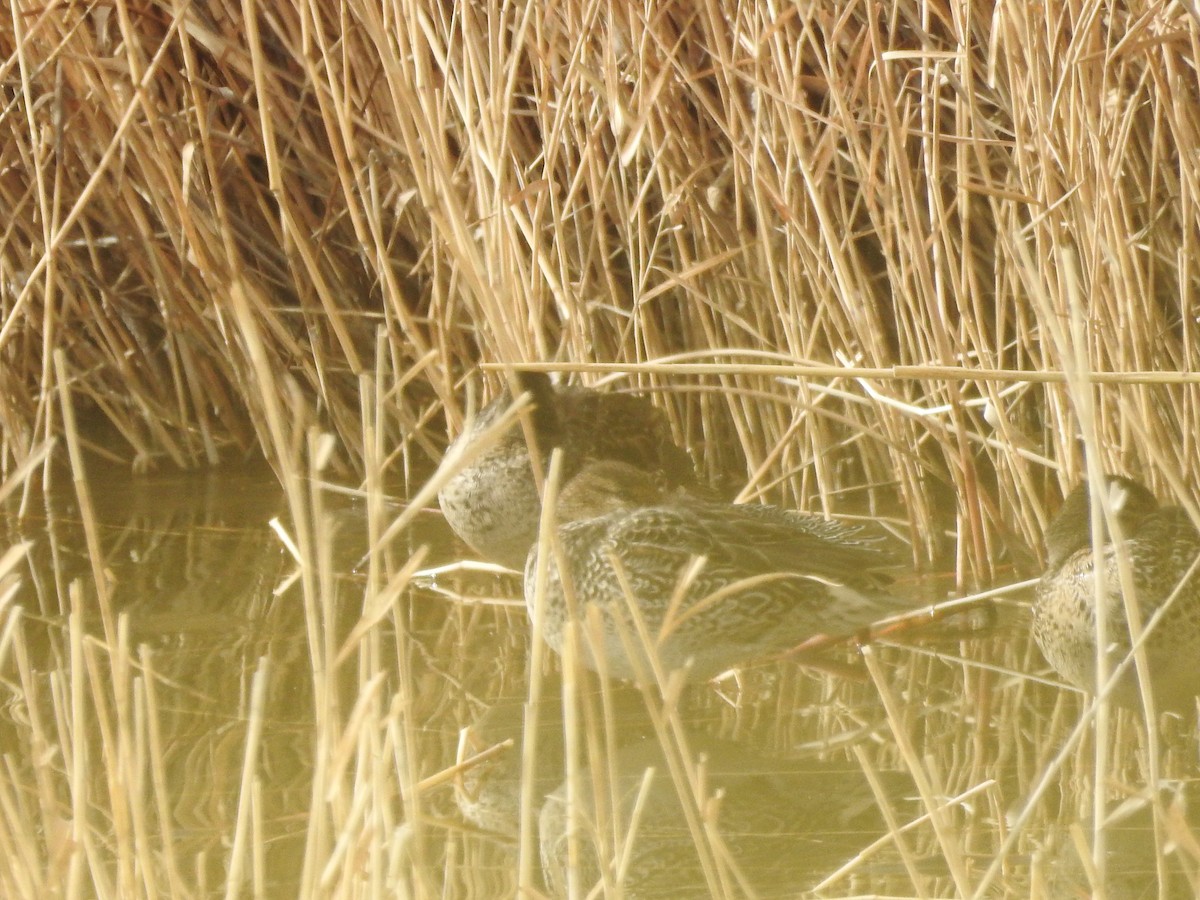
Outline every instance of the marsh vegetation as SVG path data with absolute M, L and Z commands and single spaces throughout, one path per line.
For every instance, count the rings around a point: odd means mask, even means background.
M 819 835 L 798 832 L 787 894 L 915 896 L 1193 896 L 1200 855 L 1189 798 L 1198 753 L 1194 725 L 1173 731 L 1069 689 L 1048 668 L 1028 635 L 1028 594 L 1002 589 L 988 631 L 914 628 L 796 658 L 761 662 L 715 684 L 620 686 L 560 661 L 531 636 L 517 579 L 468 564 L 434 512 L 445 447 L 517 364 L 555 370 L 582 383 L 650 396 L 707 480 L 735 486 L 743 500 L 875 520 L 903 547 L 905 590 L 930 603 L 1023 583 L 1043 570 L 1042 534 L 1064 492 L 1088 474 L 1131 473 L 1197 520 L 1197 375 L 1199 23 L 1192 3 L 1012 4 L 540 4 L 397 2 L 115 3 L 18 5 L 0 28 L 5 139 L 0 153 L 0 492 L 6 541 L 0 559 L 0 887 L 4 896 L 496 896 L 629 891 L 639 847 L 654 846 L 652 808 L 678 807 L 685 871 L 702 896 L 766 895 L 736 824 L 742 789 L 835 812 L 842 795 L 862 802 Z M 515 786 L 515 825 L 480 828 L 454 802 L 495 768 Z M 566 874 L 543 877 L 536 821 L 545 795 L 589 828 L 564 828 Z M 516 709 L 525 754 L 481 726 L 495 707 Z M 628 759 L 654 759 L 655 776 L 630 788 L 644 803 L 625 803 Z M 180 472 L 216 471 L 202 503 Z M 748 760 L 741 779 L 727 777 L 730 743 Z M 797 769 L 830 785 L 827 805 Z

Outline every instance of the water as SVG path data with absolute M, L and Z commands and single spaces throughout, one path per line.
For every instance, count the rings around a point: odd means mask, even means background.
M 627 860 L 624 886 L 631 896 L 710 896 L 715 882 L 730 895 L 793 896 L 824 881 L 822 897 L 872 891 L 949 896 L 978 884 L 1018 812 L 1079 718 L 1079 695 L 1027 677 L 1046 668 L 1029 640 L 1020 602 L 1005 602 L 998 623 L 981 633 L 934 625 L 872 644 L 873 675 L 853 646 L 752 666 L 715 684 L 688 685 L 672 702 L 585 674 L 564 680 L 555 656 L 538 680 L 536 756 L 521 756 L 531 682 L 528 628 L 517 579 L 467 568 L 422 575 L 392 598 L 386 585 L 419 545 L 430 545 L 423 569 L 455 563 L 462 554 L 432 512 L 380 551 L 369 569 L 368 505 L 316 490 L 307 582 L 269 522 L 299 533 L 270 471 L 252 469 L 144 478 L 94 470 L 91 481 L 100 565 L 93 565 L 73 488 L 66 482 L 19 520 L 11 509 L 3 521 L 7 542 L 33 541 L 19 592 L 0 613 L 0 753 L 0 836 L 13 851 L 0 892 L 196 896 L 390 895 L 512 897 L 523 857 L 534 885 L 555 893 L 588 890 L 612 855 Z M 1085 820 L 1092 789 L 1087 740 L 1068 760 L 1010 856 L 998 894 L 1062 896 L 1086 882 L 1066 829 Z M 1146 806 L 1132 811 L 1112 837 L 1111 896 L 1154 896 L 1156 856 Z M 1114 732 L 1113 791 L 1135 799 L 1143 777 L 1136 723 L 1122 712 Z M 1167 771 L 1187 774 L 1196 750 L 1189 737 L 1167 751 Z M 914 823 L 899 840 L 884 840 L 844 874 L 833 875 L 894 826 Z M 912 593 L 945 594 L 945 586 L 929 578 L 910 585 Z M 939 810 L 937 828 L 925 820 L 921 789 Z M 485 762 L 454 767 L 495 747 Z M 574 875 L 561 863 L 574 852 Z M 569 807 L 584 816 L 570 827 Z
M 281 773 L 278 794 L 303 796 L 312 704 L 304 700 L 305 653 L 302 611 L 294 604 L 277 602 L 271 593 L 286 571 L 287 559 L 266 523 L 282 511 L 282 498 L 267 470 L 252 470 L 135 478 L 119 471 L 98 470 L 90 483 L 103 577 L 113 614 L 123 622 L 129 669 L 122 674 L 105 648 L 100 605 L 77 498 L 68 481 L 49 496 L 37 496 L 27 516 L 6 518 L 8 538 L 33 541 L 21 591 L 13 602 L 23 610 L 22 647 L 31 675 L 8 685 L 6 714 L 0 722 L 0 746 L 30 767 L 43 739 L 31 731 L 31 718 L 40 718 L 54 779 L 54 790 L 84 795 L 93 812 L 86 823 L 103 831 L 114 801 L 139 804 L 104 782 L 118 739 L 104 740 L 101 727 L 127 728 L 130 754 L 148 734 L 131 723 L 140 714 L 132 707 L 122 715 L 117 703 L 145 704 L 145 663 L 153 667 L 158 713 L 156 721 L 175 854 L 187 863 L 178 876 L 189 884 L 219 883 L 233 799 L 238 795 L 241 766 L 239 736 L 247 703 L 248 675 L 262 656 L 277 662 L 279 703 L 264 741 L 264 757 Z M 81 751 L 88 757 L 86 777 L 72 781 L 63 762 Z M 68 618 L 74 609 L 82 658 L 73 660 Z M 3 655 L 6 676 L 15 680 L 16 647 Z M 66 694 L 74 682 L 92 690 L 73 704 Z M 70 808 L 41 811 L 48 818 L 56 811 L 71 819 Z M 25 767 L 26 789 L 39 777 Z

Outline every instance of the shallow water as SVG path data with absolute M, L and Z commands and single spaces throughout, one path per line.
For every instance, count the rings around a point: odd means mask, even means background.
M 261 657 L 277 663 L 279 703 L 265 738 L 266 758 L 284 760 L 277 794 L 303 796 L 311 703 L 303 700 L 305 657 L 302 613 L 295 605 L 275 602 L 271 592 L 285 572 L 286 558 L 266 523 L 283 509 L 282 498 L 268 470 L 258 470 L 134 478 L 120 471 L 101 471 L 90 481 L 102 575 L 113 615 L 121 622 L 134 665 L 145 659 L 157 674 L 158 731 L 176 849 L 189 868 L 179 876 L 191 884 L 220 883 L 222 844 L 228 837 L 230 812 L 239 789 L 242 750 L 238 738 L 245 709 L 248 677 Z M 29 734 L 30 715 L 40 715 L 56 760 L 83 750 L 89 758 L 87 792 L 101 822 L 112 810 L 101 781 L 112 744 L 101 741 L 100 719 L 92 703 L 73 704 L 59 693 L 77 677 L 96 687 L 111 711 L 119 698 L 132 701 L 104 655 L 102 615 L 79 504 L 67 478 L 60 490 L 36 498 L 22 518 L 10 503 L 5 523 L 8 541 L 29 540 L 32 546 L 21 589 L 14 601 L 24 612 L 22 649 L 31 675 L 14 686 L 0 723 L 0 745 L 26 762 L 38 741 Z M 73 662 L 67 616 L 73 613 L 94 654 L 90 669 Z M 73 710 L 84 727 L 84 738 L 56 719 Z M 16 653 L 11 646 L 3 661 L 6 677 L 12 679 Z M 64 790 L 77 795 L 84 786 L 67 787 L 61 760 L 54 765 Z M 126 678 L 143 675 L 136 668 Z
M 563 680 L 558 659 L 549 656 L 536 715 L 537 754 L 523 767 L 520 749 L 531 683 L 528 629 L 517 578 L 467 569 L 430 571 L 463 555 L 432 512 L 377 555 L 383 573 L 394 572 L 420 543 L 432 546 L 421 576 L 383 611 L 370 608 L 365 504 L 323 494 L 304 589 L 296 563 L 268 523 L 276 515 L 297 534 L 271 472 L 256 470 L 139 478 L 106 471 L 91 478 L 100 566 L 91 559 L 75 493 L 69 482 L 17 518 L 14 500 L 3 520 L 7 542 L 33 541 L 20 592 L 2 611 L 0 837 L 23 848 L 3 885 L 40 884 L 89 897 L 91 884 L 156 886 L 175 895 L 224 895 L 228 879 L 248 895 L 287 896 L 324 879 L 326 895 L 349 895 L 337 839 L 358 841 L 357 877 L 419 896 L 512 897 L 522 856 L 522 773 L 532 778 L 524 818 L 531 884 L 558 893 L 620 879 L 595 862 L 625 850 L 624 888 L 630 896 L 710 896 L 716 883 L 730 895 L 793 896 L 826 880 L 894 824 L 914 823 L 925 811 L 910 768 L 917 765 L 934 800 L 966 796 L 941 810 L 940 830 L 918 822 L 897 845 L 888 840 L 820 889 L 821 897 L 876 891 L 947 896 L 980 880 L 1014 816 L 1078 719 L 1079 695 L 1026 677 L 1046 670 L 1028 636 L 1020 600 L 1001 602 L 999 621 L 981 633 L 936 623 L 876 641 L 871 651 L 879 682 L 852 646 L 751 666 L 714 684 L 687 685 L 673 702 L 583 674 Z M 1069 758 L 997 882 L 998 895 L 1029 896 L 1035 886 L 1052 896 L 1086 883 L 1067 832 L 1090 801 L 1090 743 Z M 1155 896 L 1154 848 L 1143 809 L 1111 838 L 1111 896 Z M 1122 714 L 1112 735 L 1114 792 L 1142 784 L 1135 722 Z M 1187 741 L 1169 751 L 1168 766 L 1190 772 L 1196 746 Z M 944 597 L 945 581 L 927 576 L 906 586 L 915 596 Z M 569 805 L 596 827 L 569 827 L 554 816 Z M 543 836 L 548 873 L 537 854 L 538 814 L 550 795 Z M 494 756 L 454 774 L 454 763 L 495 746 Z M 247 778 L 248 720 L 262 723 Z M 359 790 L 375 791 L 369 816 L 354 812 Z M 63 837 L 68 825 L 88 837 L 86 852 Z M 577 865 L 564 875 L 560 862 L 569 849 Z M 257 671 L 263 671 L 261 704 L 253 699 Z M 378 706 L 360 705 L 376 683 Z

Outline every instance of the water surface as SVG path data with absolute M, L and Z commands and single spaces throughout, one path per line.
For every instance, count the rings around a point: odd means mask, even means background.
M 981 632 L 934 624 L 874 642 L 874 678 L 854 645 L 751 666 L 714 684 L 689 685 L 673 700 L 584 674 L 564 681 L 555 656 L 538 677 L 530 672 L 530 638 L 517 577 L 452 566 L 465 555 L 433 512 L 370 557 L 369 504 L 318 488 L 307 499 L 312 558 L 295 559 L 270 523 L 295 536 L 292 513 L 269 470 L 257 468 L 204 474 L 136 477 L 105 470 L 90 478 L 98 559 L 91 555 L 75 492 L 68 481 L 18 514 L 13 500 L 3 520 L 7 542 L 32 541 L 19 592 L 3 610 L 0 805 L 5 840 L 22 847 L 4 884 L 49 886 L 89 897 L 94 883 L 198 897 L 236 892 L 290 897 L 306 887 L 329 896 L 404 888 L 415 896 L 509 897 L 524 858 L 533 885 L 555 894 L 621 882 L 630 896 L 710 896 L 716 884 L 729 895 L 791 896 L 820 884 L 822 897 L 880 891 L 948 896 L 980 879 L 1018 811 L 1073 728 L 1083 704 L 1078 694 L 1028 677 L 1047 670 L 1029 639 L 1021 599 L 1002 602 L 998 622 Z M 1056 778 L 997 885 L 1009 897 L 1086 884 L 1068 833 L 1091 801 L 1087 741 Z M 1134 808 L 1111 843 L 1113 896 L 1155 895 L 1155 852 L 1146 814 Z M 1144 777 L 1138 761 L 1136 721 L 1120 715 L 1114 733 L 1113 789 L 1135 795 Z M 430 548 L 418 574 L 393 598 L 385 586 L 420 545 Z M 948 593 L 944 578 L 909 578 L 904 589 L 927 599 Z M 521 751 L 534 681 L 536 751 L 526 762 Z M 929 799 L 940 805 L 938 828 L 923 818 Z M 881 834 L 908 825 L 901 837 L 876 843 Z

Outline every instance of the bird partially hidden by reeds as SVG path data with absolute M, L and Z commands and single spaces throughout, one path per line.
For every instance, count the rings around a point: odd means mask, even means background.
M 864 529 L 773 506 L 724 504 L 668 487 L 627 464 L 609 461 L 589 464 L 562 488 L 556 508 L 555 547 L 531 549 L 525 572 L 525 600 L 548 645 L 562 654 L 566 624 L 574 612 L 582 624 L 581 661 L 592 669 L 620 679 L 643 682 L 652 678 L 647 642 L 666 673 L 690 664 L 689 677 L 705 680 L 752 659 L 793 647 L 816 635 L 849 635 L 909 605 L 886 591 L 892 559 L 880 540 L 870 538 Z M 539 549 L 552 549 L 540 611 L 536 592 Z M 600 629 L 589 628 L 589 607 L 598 610 Z
M 518 371 L 514 377 L 520 390 L 532 394 L 533 409 L 530 421 L 541 460 L 544 464 L 552 448 L 561 448 L 564 456 L 562 479 L 569 480 L 587 460 L 615 460 L 648 473 L 670 487 L 696 484 L 694 464 L 686 451 L 674 443 L 665 413 L 641 396 L 623 393 L 604 393 L 580 386 L 555 386 L 545 373 Z M 520 570 L 536 537 L 541 505 L 524 431 L 519 421 L 467 466 L 453 476 L 438 494 L 444 516 L 454 532 L 484 558 Z M 508 388 L 479 412 L 450 449 L 474 442 L 510 408 L 514 399 Z
M 1049 567 L 1037 587 L 1033 609 L 1033 636 L 1049 664 L 1070 683 L 1090 693 L 1096 689 L 1096 643 L 1097 597 L 1104 604 L 1109 671 L 1129 655 L 1132 644 L 1122 580 L 1124 567 L 1143 626 L 1153 627 L 1144 642 L 1154 701 L 1161 708 L 1178 710 L 1193 706 L 1200 691 L 1200 579 L 1194 568 L 1200 553 L 1200 534 L 1186 513 L 1176 506 L 1161 507 L 1148 489 L 1131 479 L 1107 475 L 1098 490 L 1107 492 L 1108 505 L 1115 518 L 1115 531 L 1097 536 L 1098 551 L 1094 551 L 1091 523 L 1092 489 L 1083 482 L 1070 493 L 1044 535 Z M 1139 689 L 1134 665 L 1130 664 L 1111 696 L 1121 705 L 1138 706 Z M 1097 571 L 1103 581 L 1097 594 Z M 1165 607 L 1157 621 L 1151 621 Z

